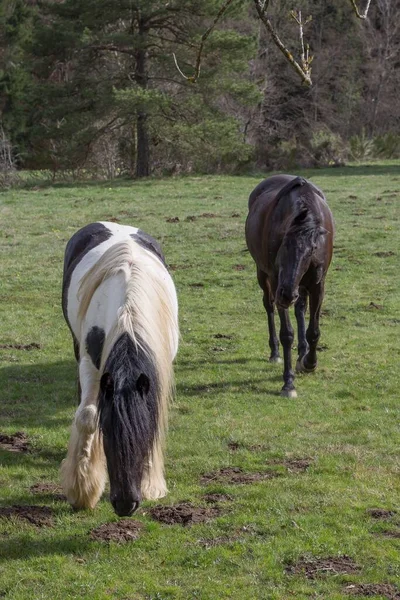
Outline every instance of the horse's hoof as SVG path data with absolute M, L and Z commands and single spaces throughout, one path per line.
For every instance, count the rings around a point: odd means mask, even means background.
M 269 358 L 269 362 L 271 363 L 275 363 L 278 364 L 282 363 L 282 361 L 281 357 L 277 356 L 272 356 Z
M 280 393 L 280 394 L 282 397 L 293 398 L 297 398 L 297 393 L 295 389 L 292 389 L 288 390 L 282 389 Z
M 317 365 L 316 365 L 312 368 L 307 368 L 304 363 L 304 361 L 305 357 L 303 356 L 302 358 L 297 360 L 296 365 L 296 372 L 299 373 L 310 373 L 316 370 Z

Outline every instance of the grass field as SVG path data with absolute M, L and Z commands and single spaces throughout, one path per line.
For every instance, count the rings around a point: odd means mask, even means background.
M 245 251 L 244 227 L 248 194 L 263 177 L 191 177 L 154 181 L 42 186 L 0 193 L 0 434 L 25 433 L 30 452 L 13 452 L 4 444 L 0 451 L 0 596 L 9 600 L 61 599 L 178 600 L 250 600 L 400 598 L 400 465 L 399 461 L 400 349 L 400 162 L 368 166 L 301 172 L 324 190 L 335 217 L 337 232 L 333 263 L 328 274 L 321 328 L 319 366 L 315 374 L 296 377 L 297 400 L 279 397 L 283 366 L 269 364 L 266 319 L 251 257 Z M 187 526 L 161 524 L 149 514 L 154 503 L 144 502 L 132 519 L 143 523 L 139 538 L 126 544 L 93 540 L 89 533 L 101 524 L 118 522 L 106 495 L 94 511 L 74 513 L 56 490 L 59 465 L 66 452 L 69 430 L 76 403 L 76 373 L 70 336 L 60 309 L 60 291 L 64 246 L 74 231 L 90 221 L 113 220 L 138 226 L 161 241 L 178 291 L 182 340 L 176 364 L 177 398 L 170 412 L 166 467 L 170 494 L 158 504 L 171 505 L 189 501 L 197 507 L 217 507 L 220 512 L 208 521 Z M 48 516 L 35 525 L 13 513 L 13 505 L 49 507 Z M 220 494 L 218 504 L 210 504 L 209 493 Z M 224 478 L 218 471 L 229 466 Z

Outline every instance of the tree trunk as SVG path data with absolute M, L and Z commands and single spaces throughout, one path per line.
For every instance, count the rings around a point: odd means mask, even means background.
M 149 140 L 147 120 L 148 116 L 145 109 L 138 109 L 136 120 L 136 127 L 137 131 L 136 142 L 136 177 L 138 178 L 150 176 L 150 163 Z M 146 71 L 146 42 L 147 29 L 145 21 L 140 18 L 138 23 L 139 27 L 139 47 L 136 53 L 136 58 L 135 81 L 142 89 L 147 89 L 148 83 L 148 79 Z

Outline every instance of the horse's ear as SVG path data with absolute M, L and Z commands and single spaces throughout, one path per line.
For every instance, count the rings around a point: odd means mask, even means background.
M 100 382 L 100 388 L 102 392 L 106 394 L 108 393 L 112 393 L 114 390 L 114 382 L 112 377 L 110 373 L 107 372 L 102 375 Z
M 141 373 L 136 382 L 136 387 L 138 391 L 142 398 L 143 398 L 148 394 L 150 387 L 150 381 L 148 377 L 143 373 Z

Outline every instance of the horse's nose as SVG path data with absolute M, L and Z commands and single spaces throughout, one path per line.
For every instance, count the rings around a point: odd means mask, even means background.
M 278 289 L 277 298 L 277 302 L 278 306 L 283 306 L 281 307 L 287 308 L 291 305 L 297 300 L 299 296 L 298 292 L 283 286 Z
M 139 500 L 136 500 L 121 498 L 114 496 L 111 500 L 112 505 L 116 514 L 121 517 L 130 516 L 138 509 L 140 503 Z

